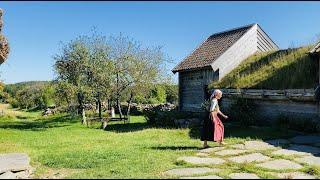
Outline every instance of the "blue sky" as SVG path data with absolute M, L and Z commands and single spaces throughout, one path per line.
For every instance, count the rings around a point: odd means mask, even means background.
M 89 34 L 91 29 L 95 26 L 97 30 L 107 36 L 122 33 L 129 36 L 147 46 L 162 45 L 165 53 L 174 60 L 175 64 L 169 64 L 171 68 L 189 54 L 204 40 L 213 33 L 248 24 L 258 23 L 282 49 L 294 45 L 300 45 L 313 41 L 320 32 L 320 2 L 11 2 L 0 2 L 0 8 L 4 9 L 4 33 L 9 40 L 11 47 L 11 53 L 7 62 L 0 66 L 0 79 L 7 83 L 35 80 L 50 80 L 54 78 L 53 67 L 53 57 L 61 47 L 60 41 L 66 43 L 80 35 Z

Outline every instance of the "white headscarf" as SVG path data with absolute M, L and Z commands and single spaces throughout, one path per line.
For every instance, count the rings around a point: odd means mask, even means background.
M 216 94 L 217 96 L 220 92 L 222 95 L 222 91 L 218 89 L 214 90 L 214 91 L 210 97 L 210 99 L 214 99 L 212 98 L 216 97 Z

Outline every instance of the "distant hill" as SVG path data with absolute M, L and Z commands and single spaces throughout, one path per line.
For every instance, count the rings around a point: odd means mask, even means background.
M 317 85 L 319 68 L 318 61 L 311 58 L 308 54 L 308 51 L 312 48 L 310 46 L 300 48 L 280 50 L 272 52 L 255 54 L 245 60 L 236 68 L 218 82 L 214 82 L 210 84 L 209 88 L 244 88 L 267 89 L 288 89 L 313 88 Z
M 22 82 L 11 84 L 6 84 L 4 90 L 6 92 L 10 94 L 11 95 L 15 95 L 18 90 L 23 89 L 28 86 L 42 86 L 47 85 L 53 82 L 51 81 L 25 81 L 27 82 Z

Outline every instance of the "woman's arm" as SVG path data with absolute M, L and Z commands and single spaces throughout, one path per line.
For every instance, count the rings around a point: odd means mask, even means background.
M 229 117 L 225 115 L 219 110 L 218 109 L 218 114 L 222 115 L 223 117 L 227 119 Z

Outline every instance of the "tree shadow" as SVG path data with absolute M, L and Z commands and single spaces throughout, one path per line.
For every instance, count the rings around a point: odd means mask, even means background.
M 110 131 L 118 133 L 123 133 L 130 132 L 141 131 L 147 129 L 153 128 L 162 129 L 179 129 L 178 127 L 166 126 L 154 125 L 150 124 L 147 122 L 137 122 L 133 123 L 126 123 L 108 124 L 106 128 L 105 127 L 105 131 Z
M 186 150 L 200 150 L 201 148 L 194 146 L 158 146 L 154 147 L 151 147 L 151 149 L 156 150 L 176 150 L 174 151 L 179 150 L 183 151 Z
M 46 118 L 42 119 L 43 118 L 39 118 L 35 120 L 29 121 L 23 120 L 25 121 L 18 121 L 1 123 L 0 126 L 0 128 L 7 129 L 27 130 L 36 131 L 43 131 L 48 129 L 49 128 L 56 128 L 70 126 L 71 124 L 69 123 L 75 123 L 79 122 L 79 120 L 72 118 L 68 115 L 63 115 L 65 116 L 58 116 Z
M 124 133 L 128 132 L 141 131 L 145 129 L 147 129 L 153 127 L 146 122 L 140 122 L 138 123 L 134 123 L 112 124 L 108 124 L 106 128 L 105 127 L 105 131 L 110 131 L 118 133 Z
M 299 134 L 294 132 L 284 131 L 279 128 L 270 126 L 271 127 L 263 126 L 264 127 L 252 126 L 248 127 L 248 126 L 235 125 L 232 123 L 224 123 L 225 129 L 225 138 L 232 138 L 253 139 L 260 139 L 264 141 L 274 139 L 286 138 L 290 138 L 297 135 L 301 135 Z M 194 126 L 190 128 L 189 134 L 190 138 L 195 139 L 200 139 L 202 128 L 202 126 Z

